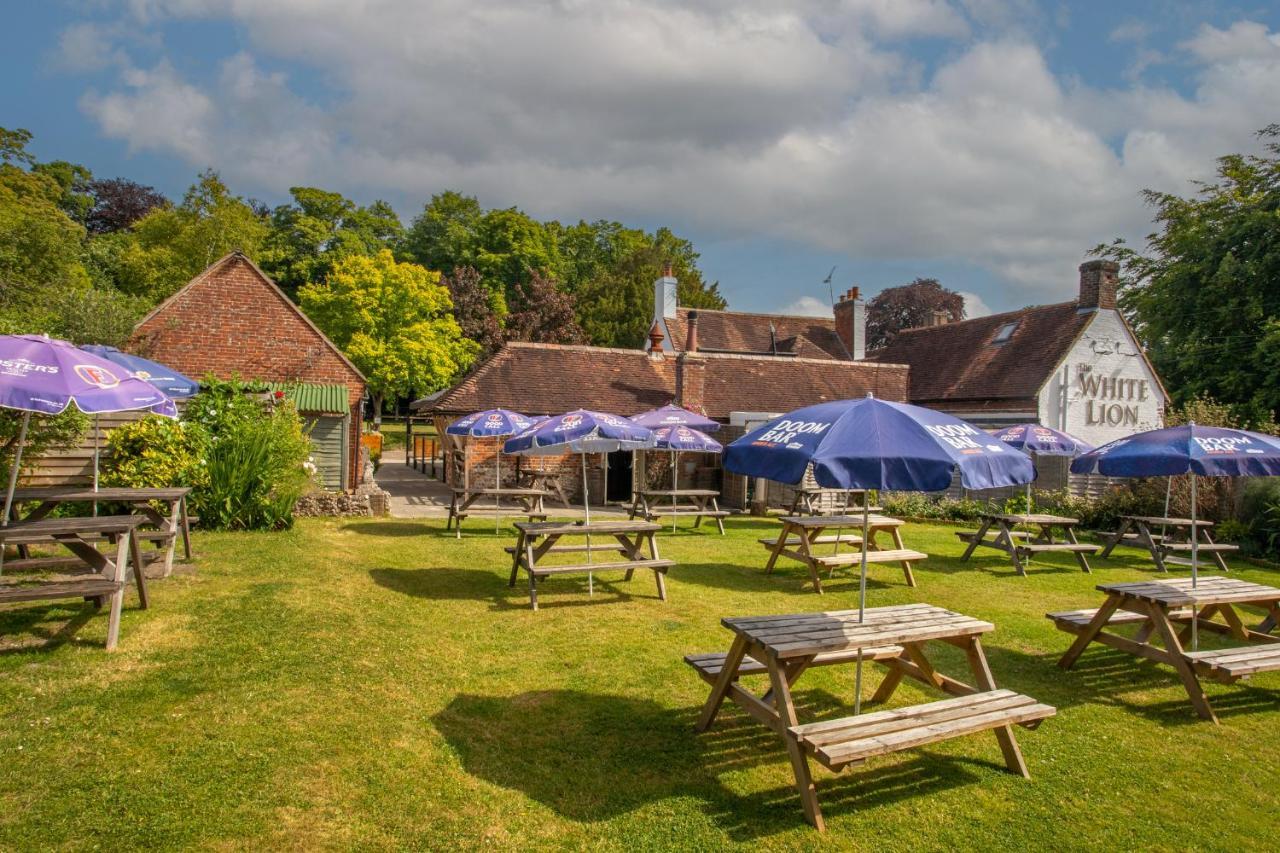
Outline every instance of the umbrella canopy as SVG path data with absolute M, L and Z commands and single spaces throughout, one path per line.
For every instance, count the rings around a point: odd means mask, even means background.
M 1193 423 L 1135 434 L 1109 443 L 1076 458 L 1071 465 L 1071 472 L 1079 474 L 1099 474 L 1116 477 L 1170 476 L 1188 474 L 1206 476 L 1280 476 L 1280 439 L 1251 431 L 1219 427 L 1200 426 Z
M 199 383 L 173 369 L 159 363 L 104 345 L 82 345 L 80 349 L 93 354 L 126 370 L 134 377 L 145 381 L 159 389 L 167 396 L 174 399 L 188 398 L 199 392 Z
M 503 447 L 504 453 L 527 455 L 557 455 L 565 452 L 590 453 L 645 449 L 653 447 L 653 431 L 621 416 L 580 409 L 541 421 L 508 440 Z
M 173 402 L 159 389 L 147 382 L 129 375 L 117 365 L 64 341 L 36 335 L 0 335 L 0 406 L 39 414 L 56 415 L 73 403 L 83 412 L 90 414 L 146 409 L 174 418 L 177 412 Z
M 907 404 L 868 398 L 837 401 L 796 410 L 769 422 L 732 442 L 725 450 L 724 467 L 731 472 L 793 484 L 799 484 L 811 464 L 817 483 L 824 488 L 940 491 L 948 487 L 957 468 L 965 488 L 980 489 L 1025 484 L 1034 478 L 1034 465 L 1028 456 L 998 441 L 974 425 L 944 413 Z
M 476 412 L 459 419 L 446 428 L 446 433 L 453 435 L 480 437 L 493 437 L 508 436 L 525 431 L 536 423 L 534 419 L 513 411 L 499 408 Z
M 694 428 L 682 426 L 669 426 L 657 428 L 653 430 L 655 449 L 686 452 L 720 453 L 723 449 L 723 445 L 704 433 Z
M 651 429 L 657 429 L 661 427 L 680 426 L 690 427 L 701 432 L 714 432 L 720 430 L 721 424 L 704 416 L 672 404 L 635 415 L 629 419 L 633 422 Z
M 1075 456 L 1092 450 L 1093 446 L 1067 433 L 1033 423 L 1026 423 L 1007 427 L 994 433 L 995 438 L 1011 446 L 1030 454 L 1050 456 Z

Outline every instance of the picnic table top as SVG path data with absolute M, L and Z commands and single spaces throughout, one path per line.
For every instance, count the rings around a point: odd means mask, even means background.
M 138 488 L 120 487 L 106 487 L 95 490 L 91 487 L 27 487 L 15 489 L 14 496 L 15 501 L 29 501 L 33 500 L 78 502 L 91 501 L 176 500 L 186 496 L 191 491 L 190 487 Z
M 701 489 L 692 488 L 688 489 L 641 489 L 636 491 L 647 497 L 712 497 L 719 496 L 720 492 L 713 489 Z
M 832 515 L 806 516 L 781 516 L 780 520 L 787 526 L 806 528 L 847 527 L 861 527 L 863 520 L 862 515 Z M 892 527 L 905 525 L 904 521 L 886 516 L 872 513 L 868 515 L 868 526 L 873 527 Z
M 527 536 L 570 535 L 629 533 L 642 532 L 640 533 L 656 532 L 663 529 L 662 525 L 653 522 L 624 520 L 609 520 L 611 521 L 573 522 L 517 522 L 513 525 Z
M 65 518 L 44 518 L 33 521 L 16 520 L 0 528 L 0 543 L 9 538 L 26 537 L 35 535 L 46 536 L 69 534 L 89 534 L 129 532 L 147 521 L 145 517 L 138 515 L 113 515 L 109 516 Z
M 1016 514 L 994 513 L 984 513 L 981 517 L 1013 523 L 1022 523 L 1071 526 L 1079 523 L 1079 519 L 1047 514 Z
M 1122 516 L 1120 518 L 1139 522 L 1150 525 L 1162 525 L 1188 527 L 1193 524 L 1192 520 L 1188 518 L 1144 516 Z M 1193 523 L 1198 527 L 1210 527 L 1214 526 L 1214 522 L 1202 519 L 1198 519 Z
M 1280 589 L 1237 579 L 1218 576 L 1199 577 L 1197 584 L 1193 587 L 1191 578 L 1179 578 L 1165 580 L 1107 584 L 1099 584 L 1096 589 L 1109 594 L 1120 594 L 1165 606 L 1204 605 L 1231 603 L 1270 602 L 1280 601 Z
M 842 494 L 861 495 L 868 491 L 864 489 L 845 489 L 831 488 L 816 486 L 801 486 L 795 487 L 795 491 L 807 495 L 831 493 L 834 494 Z
M 780 658 L 804 657 L 821 653 L 920 642 L 936 639 L 973 636 L 994 630 L 993 624 L 927 604 L 908 604 L 868 608 L 860 623 L 857 609 L 785 615 L 724 618 L 722 624 L 734 632 L 763 645 L 768 652 Z
M 551 492 L 538 488 L 526 488 L 520 487 L 514 488 L 474 487 L 468 487 L 453 486 L 452 491 L 457 494 L 492 496 L 522 496 L 533 497 L 540 496 L 547 497 L 551 496 Z

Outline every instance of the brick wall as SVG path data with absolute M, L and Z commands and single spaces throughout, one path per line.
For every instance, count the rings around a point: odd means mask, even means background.
M 196 379 L 210 373 L 221 379 L 239 378 L 284 382 L 296 381 L 346 385 L 351 409 L 348 482 L 353 485 L 360 483 L 359 442 L 362 429 L 360 402 L 365 392 L 364 378 L 342 357 L 330 341 L 304 317 L 292 302 L 244 256 L 235 252 L 217 262 L 145 318 L 136 328 L 130 348 Z

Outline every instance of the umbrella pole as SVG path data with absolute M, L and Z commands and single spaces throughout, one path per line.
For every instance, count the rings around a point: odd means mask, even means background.
M 3 516 L 0 520 L 0 526 L 8 526 L 10 518 L 17 478 L 21 460 L 23 447 L 27 433 L 30 419 L 30 412 L 24 412 L 15 448 L 15 454 L 10 473 Z M 4 545 L 0 544 L 0 573 L 2 573 L 4 556 Z
M 1163 515 L 1166 519 L 1169 517 L 1171 498 L 1172 476 L 1171 474 L 1167 479 L 1166 496 L 1164 506 L 1164 511 Z M 1163 523 L 1161 526 L 1161 532 L 1162 542 L 1166 532 L 1166 527 Z
M 678 497 L 675 493 L 678 489 L 678 460 L 676 451 L 672 449 L 672 471 L 673 479 L 672 483 L 673 519 L 673 533 L 675 533 L 678 516 L 676 514 L 678 507 Z
M 866 592 L 868 532 L 869 523 L 868 510 L 869 490 L 863 490 L 863 517 L 861 551 L 861 560 L 859 590 L 859 625 L 864 621 Z M 855 681 L 855 716 L 860 713 L 862 676 L 863 652 L 859 646 L 857 658 L 857 667 Z
M 1197 516 L 1196 481 L 1196 476 L 1193 470 L 1190 475 L 1191 485 L 1191 536 L 1192 588 L 1196 588 L 1198 581 L 1198 537 L 1196 520 Z M 1192 605 L 1192 651 L 1198 651 L 1198 619 L 1196 606 L 1193 600 Z
M 581 455 L 584 507 L 584 520 L 589 529 L 590 521 L 589 498 L 586 457 L 585 451 Z M 589 531 L 587 534 L 587 561 L 589 565 L 592 562 L 591 539 Z M 593 573 L 588 571 L 589 589 L 589 596 L 593 595 Z
M 93 470 L 93 489 L 95 493 L 99 491 L 100 457 L 100 443 L 99 415 L 95 413 L 94 420 L 94 447 Z M 98 501 L 95 499 L 92 505 L 92 515 L 97 518 L 98 512 Z
M 499 447 L 495 455 L 495 490 L 501 490 L 500 460 L 501 458 L 501 447 Z M 500 494 L 495 494 L 496 501 L 495 506 L 497 510 L 495 520 L 495 534 L 499 532 L 501 520 L 501 498 Z

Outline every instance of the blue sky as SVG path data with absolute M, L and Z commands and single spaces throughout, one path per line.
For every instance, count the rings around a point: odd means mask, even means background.
M 624 0 L 492 0 L 488 3 L 309 0 L 100 0 L 88 3 L 27 3 L 9 11 L 12 36 L 1 59 L 0 125 L 31 129 L 37 156 L 83 162 L 99 176 L 128 176 L 178 197 L 200 169 L 213 166 L 242 194 L 278 204 L 292 185 L 323 186 L 365 202 L 384 197 L 409 220 L 433 192 L 457 188 L 492 206 L 516 205 L 541 218 L 609 218 L 653 228 L 665 224 L 696 241 L 707 278 L 719 281 L 733 308 L 826 311 L 825 275 L 834 265 L 836 294 L 855 282 L 868 293 L 926 275 L 967 293 L 976 312 L 1072 298 L 1077 265 L 1090 246 L 1119 236 L 1141 240 L 1150 224 L 1137 192 L 1144 187 L 1187 193 L 1190 179 L 1210 176 L 1216 155 L 1255 148 L 1254 130 L 1280 118 L 1280 13 L 1274 3 L 1134 2 L 1036 3 L 1029 0 L 801 0 L 797 2 Z

